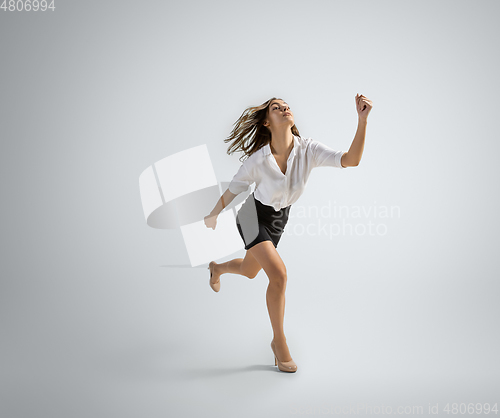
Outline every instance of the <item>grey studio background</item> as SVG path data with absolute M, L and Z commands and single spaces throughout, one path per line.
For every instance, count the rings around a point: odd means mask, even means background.
M 260 416 L 405 414 L 446 416 L 446 404 L 492 406 L 499 401 L 499 287 L 496 257 L 499 228 L 498 174 L 498 16 L 500 5 L 495 1 L 209 1 L 55 1 L 55 11 L 0 11 L 1 78 L 1 174 L 0 417 L 247 417 Z M 145 225 L 137 182 L 141 172 L 158 159 L 206 143 L 218 181 L 229 181 L 239 168 L 238 154 L 227 156 L 225 139 L 245 107 L 259 105 L 275 95 L 290 104 L 301 135 L 347 151 L 356 133 L 357 121 L 354 99 L 357 92 L 373 100 L 362 161 L 358 167 L 314 169 L 302 198 L 292 207 L 290 220 L 278 250 L 288 269 L 285 328 L 291 355 L 298 365 L 297 374 L 278 373 L 269 344 L 273 336 L 265 300 L 268 278 L 262 270 L 254 280 L 231 274 L 222 276 L 220 294 L 209 289 L 207 268 L 191 268 L 179 230 L 156 230 Z M 319 234 L 319 225 L 331 225 L 334 235 Z M 243 251 L 219 261 L 245 256 Z

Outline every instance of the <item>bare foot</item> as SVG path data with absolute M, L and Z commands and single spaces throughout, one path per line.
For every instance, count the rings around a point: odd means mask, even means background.
M 281 362 L 286 362 L 292 360 L 286 341 L 286 338 L 282 337 L 284 338 L 274 338 L 274 344 L 277 356 Z

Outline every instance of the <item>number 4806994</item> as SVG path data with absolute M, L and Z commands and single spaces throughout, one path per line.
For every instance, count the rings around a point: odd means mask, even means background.
M 1 5 L 0 8 L 6 11 L 45 11 L 48 9 L 55 10 L 54 0 L 51 1 L 49 6 L 47 0 L 4 0 Z

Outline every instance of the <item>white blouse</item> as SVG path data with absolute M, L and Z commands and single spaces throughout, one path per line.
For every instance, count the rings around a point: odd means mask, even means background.
M 346 168 L 341 166 L 341 156 L 348 151 L 336 151 L 321 143 L 310 138 L 303 138 L 293 134 L 294 146 L 287 160 L 286 174 L 283 174 L 276 161 L 268 143 L 245 160 L 238 171 L 234 176 L 228 187 L 230 192 L 237 195 L 247 190 L 251 184 L 256 183 L 254 194 L 255 198 L 264 204 L 273 207 L 277 211 L 296 202 L 304 191 L 311 170 L 316 167 L 327 166 L 339 168 Z

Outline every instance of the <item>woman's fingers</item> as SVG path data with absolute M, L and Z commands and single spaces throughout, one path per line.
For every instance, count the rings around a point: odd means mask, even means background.
M 363 95 L 361 95 L 357 94 L 355 99 L 358 112 L 362 112 L 364 111 L 368 108 L 372 109 L 372 101 L 367 98 Z

